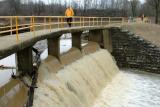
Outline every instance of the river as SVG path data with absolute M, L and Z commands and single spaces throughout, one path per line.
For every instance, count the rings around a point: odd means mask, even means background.
M 142 72 L 141 72 L 137 70 L 126 70 L 119 72 L 114 78 L 111 83 L 110 83 L 104 88 L 99 97 L 95 102 L 93 107 L 160 107 L 160 75 Z

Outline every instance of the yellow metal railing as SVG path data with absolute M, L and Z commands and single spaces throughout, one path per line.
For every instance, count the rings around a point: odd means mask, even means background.
M 9 35 L 16 34 L 16 40 L 18 41 L 20 40 L 19 35 L 20 31 L 25 30 L 32 32 L 35 37 L 35 32 L 39 30 L 42 30 L 47 29 L 51 32 L 53 29 L 66 28 L 67 26 L 67 20 L 66 22 L 67 17 L 63 16 L 0 16 L 0 24 L 1 22 L 0 31 L 0 35 Z M 94 26 L 106 26 L 114 23 L 118 23 L 123 24 L 125 20 L 125 18 L 121 17 L 86 17 L 74 16 L 73 19 L 72 23 L 71 21 L 72 27 L 77 27 Z

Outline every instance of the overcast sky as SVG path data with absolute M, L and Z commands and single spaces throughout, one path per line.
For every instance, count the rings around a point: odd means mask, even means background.
M 86 0 L 67 0 L 69 4 L 71 1 L 75 1 L 81 3 L 84 3 L 82 2 Z M 44 1 L 46 3 L 53 1 L 51 0 L 41 0 Z M 147 0 L 140 0 L 141 2 L 142 3 L 143 3 Z M 63 1 L 65 0 L 61 0 L 59 1 Z M 39 0 L 37 0 L 37 1 L 38 1 Z
M 45 2 L 51 1 L 53 0 L 41 0 Z M 143 3 L 146 1 L 144 0 L 139 0 Z M 75 1 L 79 1 L 79 2 L 84 0 L 73 0 Z M 66 0 L 69 1 L 73 1 L 71 0 Z M 0 1 L 4 1 L 2 0 L 0 0 Z M 37 1 L 38 1 L 39 0 L 37 0 Z M 64 0 L 62 0 L 62 1 L 63 1 Z
M 141 2 L 145 2 L 145 0 L 141 0 Z
M 144 3 L 145 0 L 139 0 L 143 3 Z M 42 0 L 42 1 L 47 2 L 48 0 Z M 82 1 L 80 0 L 74 0 L 77 1 Z M 0 1 L 4 1 L 2 0 L 0 0 Z M 50 1 L 51 1 L 53 0 L 49 0 Z M 69 1 L 71 0 L 67 0 Z
M 49 1 L 53 1 L 51 0 L 43 0 L 42 1 L 46 2 Z M 144 0 L 139 0 L 143 3 L 146 1 Z M 79 2 L 84 0 L 75 0 L 73 1 L 78 1 Z M 68 2 L 73 0 L 67 0 Z M 63 1 L 64 0 L 62 0 L 62 1 Z

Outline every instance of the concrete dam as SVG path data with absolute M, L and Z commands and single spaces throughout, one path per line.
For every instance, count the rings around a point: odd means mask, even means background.
M 24 33 L 20 37 L 21 41 L 18 43 L 10 38 L 12 45 L 7 44 L 5 49 L 0 47 L 0 59 L 4 58 L 9 55 L 16 53 L 16 58 L 18 69 L 17 75 L 12 75 L 11 81 L 4 85 L 0 89 L 0 107 L 159 107 L 160 105 L 160 56 L 159 58 L 160 49 L 153 43 L 148 41 L 142 37 L 138 36 L 123 28 L 129 25 L 123 25 L 115 24 L 119 27 L 110 24 L 110 26 L 78 27 L 57 29 L 52 32 L 48 30 L 36 32 L 37 36 L 30 36 L 33 32 Z M 34 56 L 36 56 L 36 51 L 32 49 L 38 46 L 34 44 L 41 40 L 45 40 L 45 43 L 40 43 L 47 49 L 47 56 L 42 59 L 37 71 L 39 72 L 37 73 L 33 70 L 37 67 L 37 63 L 34 63 Z M 71 33 L 70 45 L 70 49 L 62 54 L 59 49 L 64 46 L 60 42 L 62 41 L 61 36 L 66 33 Z M 30 35 L 27 37 L 23 35 Z M 4 36 L 0 40 L 5 38 Z M 35 76 L 39 78 L 34 78 Z M 44 46 L 44 44 L 48 45 Z

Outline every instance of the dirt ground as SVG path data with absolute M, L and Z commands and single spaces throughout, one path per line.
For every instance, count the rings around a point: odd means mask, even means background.
M 160 25 L 151 24 L 143 23 L 137 23 L 139 24 L 135 23 L 133 25 L 133 23 L 131 24 L 123 25 L 123 28 L 127 29 L 132 32 L 136 34 L 138 36 L 140 36 L 146 40 L 150 41 L 151 42 L 159 47 L 160 47 Z

